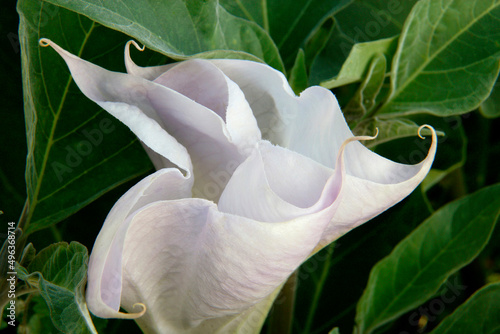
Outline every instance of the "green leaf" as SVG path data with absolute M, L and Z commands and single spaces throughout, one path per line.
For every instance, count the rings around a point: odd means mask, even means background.
M 484 334 L 497 333 L 500 327 L 500 283 L 494 283 L 486 286 L 479 290 L 449 316 L 442 321 L 438 327 L 431 332 L 431 334 L 443 334 L 447 333 L 460 334 L 478 333 L 479 332 Z
M 262 0 L 258 1 L 252 0 L 219 0 L 222 6 L 235 15 L 257 23 L 267 31 L 275 42 L 279 49 L 287 69 L 292 66 L 299 48 L 303 47 L 306 39 L 318 29 L 322 22 L 348 4 L 355 0 L 296 0 L 292 1 L 286 0 Z
M 39 290 L 49 308 L 52 321 L 55 327 L 65 333 L 97 333 L 93 324 L 84 299 L 84 291 L 86 280 L 88 253 L 86 247 L 77 242 L 72 242 L 71 244 L 63 243 L 54 244 L 42 250 L 32 261 L 27 268 L 17 265 L 18 278 L 24 281 L 30 286 Z
M 122 32 L 137 39 L 151 49 L 177 59 L 185 59 L 192 56 L 211 58 L 239 58 L 255 60 L 262 60 L 277 69 L 283 71 L 283 65 L 277 49 L 270 37 L 263 29 L 256 24 L 231 15 L 215 0 L 198 1 L 170 0 L 152 2 L 148 0 L 126 0 L 118 2 L 94 0 L 47 0 L 51 3 L 72 10 L 108 27 Z
M 498 28 L 500 17 L 500 0 L 469 1 L 465 0 L 421 0 L 414 8 L 408 18 L 400 37 L 400 44 L 393 60 L 393 72 L 390 97 L 379 112 L 393 115 L 425 112 L 442 116 L 465 113 L 478 107 L 489 94 L 500 70 L 500 36 Z
M 354 45 L 340 71 L 335 78 L 321 82 L 321 86 L 330 89 L 344 85 L 361 81 L 365 77 L 374 58 L 379 58 L 384 55 L 387 63 L 390 63 L 397 46 L 397 38 L 394 37 L 371 42 L 361 43 Z
M 26 173 L 28 213 L 21 225 L 26 235 L 55 223 L 67 217 L 114 187 L 150 170 L 152 166 L 138 141 L 127 128 L 93 103 L 85 98 L 73 82 L 66 64 L 54 51 L 46 49 L 40 50 L 38 40 L 42 37 L 51 37 L 67 50 L 112 70 L 124 70 L 122 49 L 128 37 L 99 25 L 82 16 L 44 2 L 20 0 L 18 4 L 23 73 L 24 105 L 28 150 Z
M 436 212 L 405 239 L 396 246 L 392 253 L 381 261 L 372 269 L 366 289 L 358 303 L 356 317 L 357 333 L 371 333 L 377 328 L 387 323 L 424 302 L 433 296 L 449 276 L 470 262 L 477 256 L 487 243 L 496 224 L 500 211 L 500 184 L 482 190 L 445 206 Z
M 400 34 L 402 28 L 405 20 L 411 9 L 417 0 L 357 0 L 351 2 L 333 15 L 336 23 L 332 34 L 323 50 L 314 61 L 311 67 L 309 80 L 312 84 L 316 84 L 334 77 L 338 74 L 343 64 L 350 53 L 353 46 L 358 43 L 363 43 L 393 37 Z
M 487 118 L 496 118 L 500 116 L 500 84 L 497 82 L 493 88 L 489 97 L 482 103 L 480 107 L 480 111 L 483 116 Z
M 28 322 L 26 326 L 30 333 L 56 334 L 62 333 L 53 324 L 50 317 L 50 311 L 42 296 L 38 295 L 33 297 L 30 302 L 32 308 L 33 314 L 29 318 Z
M 307 74 L 304 50 L 300 49 L 294 64 L 290 73 L 290 77 L 288 80 L 294 92 L 298 95 L 304 90 L 308 87 L 308 83 Z
M 340 334 L 339 329 L 340 328 L 336 327 L 332 329 L 328 334 Z
M 387 62 L 385 56 L 380 53 L 376 53 L 373 57 L 368 70 L 363 81 L 354 96 L 343 109 L 344 116 L 351 127 L 355 123 L 371 114 L 376 105 L 376 99 L 384 83 Z

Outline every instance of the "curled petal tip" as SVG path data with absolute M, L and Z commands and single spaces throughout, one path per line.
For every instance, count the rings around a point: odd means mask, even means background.
M 119 312 L 119 317 L 116 318 L 127 319 L 136 319 L 144 315 L 147 309 L 145 304 L 141 303 L 135 303 L 134 305 L 133 303 L 133 308 L 140 307 L 142 308 L 141 311 L 134 313 L 125 313 Z
M 418 129 L 418 135 L 421 139 L 425 139 L 425 138 L 421 133 L 421 132 L 424 128 L 428 128 L 432 133 L 432 135 L 433 139 L 436 135 L 436 132 L 434 128 L 431 126 L 427 124 L 423 124 L 425 125 L 421 125 Z
M 43 47 L 51 46 L 49 45 L 53 42 L 49 39 L 45 38 L 41 38 L 39 41 L 39 45 Z
M 136 41 L 132 40 L 131 40 L 127 42 L 127 46 L 128 48 L 131 44 L 135 46 L 137 50 L 142 51 L 146 50 L 145 49 L 145 46 L 140 47 Z
M 369 140 L 373 140 L 378 136 L 379 132 L 378 126 L 375 130 L 376 130 L 375 134 L 372 136 L 366 136 L 368 135 L 362 136 L 355 136 L 348 138 L 344 141 L 343 146 L 344 146 L 351 142 L 356 141 Z

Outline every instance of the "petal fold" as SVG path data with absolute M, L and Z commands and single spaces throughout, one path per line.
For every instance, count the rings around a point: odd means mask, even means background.
M 121 253 L 123 249 L 123 232 L 131 215 L 146 205 L 160 200 L 184 198 L 190 196 L 192 179 L 186 179 L 178 169 L 162 169 L 142 180 L 120 198 L 110 211 L 93 247 L 89 261 L 88 282 L 86 297 L 88 306 L 92 313 L 103 318 L 130 318 L 131 316 L 118 312 L 121 299 Z M 131 307 L 130 312 L 134 311 L 135 307 Z M 135 316 L 143 315 L 140 313 Z M 137 301 L 134 303 L 142 303 Z
M 372 169 L 367 173 L 347 173 L 347 156 L 349 146 L 346 150 L 346 174 L 343 184 L 339 207 L 325 232 L 321 245 L 328 244 L 354 228 L 371 219 L 399 202 L 410 194 L 423 180 L 429 171 L 435 156 L 437 148 L 437 136 L 435 130 L 427 124 L 419 128 L 419 136 L 422 128 L 427 127 L 432 131 L 432 142 L 426 157 L 423 161 L 415 165 L 398 164 L 380 157 L 374 153 L 366 156 L 369 158 L 361 162 L 365 164 L 365 169 Z M 356 145 L 361 143 L 352 143 Z
M 143 302 L 147 309 L 146 313 L 136 320 L 145 333 L 203 333 L 215 323 L 220 327 L 222 318 L 228 321 L 263 301 L 277 289 L 287 278 L 309 255 L 317 245 L 325 227 L 331 219 L 332 212 L 326 210 L 280 223 L 266 223 L 220 212 L 214 203 L 199 199 L 184 199 L 175 201 L 162 201 L 151 204 L 136 212 L 133 218 L 129 219 L 127 228 L 118 232 L 126 235 L 123 248 L 121 306 L 128 311 L 138 302 Z M 122 254 L 113 253 L 116 257 Z
M 260 137 L 260 132 L 249 106 L 241 90 L 218 69 L 209 62 L 202 60 L 192 60 L 171 68 L 153 82 L 134 75 L 111 72 L 76 57 L 49 40 L 43 39 L 39 42 L 45 46 L 51 46 L 61 55 L 68 65 L 75 81 L 84 94 L 125 124 L 134 132 L 145 145 L 146 149 L 157 169 L 177 165 L 189 175 L 196 174 L 193 191 L 200 197 L 216 201 L 235 167 L 244 160 Z M 182 76 L 186 71 L 196 73 L 202 70 L 196 77 Z M 226 101 L 222 105 L 214 106 L 215 101 Z M 213 87 L 209 92 L 203 89 Z M 215 112 L 207 107 L 215 107 Z M 224 173 L 224 178 L 218 176 Z M 190 86 L 192 91 L 188 94 Z

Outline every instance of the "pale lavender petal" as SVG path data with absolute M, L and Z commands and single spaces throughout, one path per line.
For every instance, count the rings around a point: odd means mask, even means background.
M 317 86 L 311 87 L 302 92 L 299 97 L 295 95 L 283 74 L 266 65 L 254 62 L 241 60 L 223 60 L 211 60 L 217 66 L 232 80 L 241 87 L 256 117 L 264 138 L 276 144 L 311 158 L 328 167 L 334 168 L 335 158 L 342 143 L 348 138 L 353 136 L 346 124 L 337 101 L 332 92 Z
M 286 79 L 282 73 L 264 64 L 243 60 L 218 59 L 210 61 L 219 68 L 233 81 L 242 89 L 251 108 L 256 118 L 263 137 L 268 140 L 277 145 L 284 146 L 284 132 L 298 111 L 297 98 Z
M 332 204 L 340 191 L 341 179 L 340 174 L 334 179 L 334 171 L 304 156 L 264 141 L 260 143 L 257 150 L 242 164 L 238 167 L 219 200 L 219 207 L 221 211 L 239 215 L 266 222 L 278 222 L 319 211 Z M 321 197 L 327 193 L 330 199 L 326 205 Z M 328 185 L 329 189 L 324 190 Z
M 178 169 L 162 169 L 140 181 L 119 199 L 110 212 L 96 240 L 89 260 L 88 283 L 86 297 L 89 308 L 95 315 L 106 318 L 113 317 L 125 318 L 133 316 L 140 316 L 142 313 L 127 315 L 118 312 L 121 299 L 121 254 L 123 247 L 124 235 L 121 231 L 126 230 L 128 217 L 144 206 L 159 200 L 173 200 L 190 196 L 192 182 L 181 174 Z
M 200 197 L 217 200 L 222 190 L 237 164 L 241 163 L 260 136 L 258 128 L 242 92 L 214 66 L 204 60 L 189 61 L 177 66 L 182 66 L 184 71 L 193 68 L 208 67 L 207 79 L 215 72 L 220 74 L 210 81 L 220 88 L 220 83 L 226 84 L 226 89 L 207 92 L 205 97 L 200 90 L 198 97 L 205 103 L 207 96 L 215 94 L 227 103 L 226 123 L 223 117 L 199 103 L 159 83 L 152 82 L 133 75 L 111 72 L 83 60 L 67 52 L 49 40 L 42 40 L 43 44 L 52 46 L 63 58 L 67 63 L 77 84 L 85 95 L 97 103 L 128 126 L 146 145 L 151 158 L 157 168 L 171 167 L 170 161 L 187 172 L 193 171 L 196 176 L 193 191 Z M 156 79 L 163 83 L 169 82 L 169 74 L 162 78 Z M 180 80 L 178 72 L 173 72 L 170 78 Z M 189 78 L 184 78 L 183 85 L 189 84 Z M 236 130 L 245 123 L 241 133 Z M 194 86 L 197 82 L 190 81 Z M 219 175 L 224 174 L 223 180 Z
M 220 199 L 219 206 L 221 211 L 241 215 L 262 221 L 277 222 L 316 212 L 329 205 L 337 207 L 333 219 L 325 230 L 319 249 L 399 202 L 413 191 L 428 173 L 435 155 L 437 142 L 434 130 L 431 128 L 433 135 L 433 143 L 424 161 L 416 165 L 404 165 L 391 162 L 390 175 L 385 175 L 378 160 L 368 161 L 365 167 L 376 169 L 370 174 L 377 176 L 372 179 L 367 179 L 351 174 L 346 169 L 341 188 L 332 181 L 341 179 L 333 177 L 336 170 L 328 168 L 308 158 L 291 151 L 264 142 L 259 145 L 259 149 L 237 168 Z M 346 152 L 360 142 L 352 142 L 344 148 Z M 351 137 L 349 141 L 368 138 Z M 334 165 L 340 166 L 339 159 Z M 376 159 L 381 158 L 373 154 Z
M 228 321 L 262 301 L 275 291 L 287 278 L 311 253 L 318 243 L 325 227 L 331 219 L 332 210 L 326 210 L 280 223 L 265 223 L 238 216 L 221 213 L 214 203 L 199 199 L 183 199 L 185 200 L 156 202 L 135 213 L 126 233 L 123 257 L 123 270 L 122 307 L 129 311 L 138 301 L 146 304 L 146 313 L 136 321 L 146 333 L 174 333 L 186 331 L 193 333 L 208 333 L 207 329 L 221 325 L 221 318 Z
M 148 90 L 168 89 L 137 77 L 125 74 L 108 71 L 89 62 L 85 61 L 61 48 L 51 40 L 41 39 L 40 44 L 44 46 L 51 46 L 64 60 L 68 66 L 76 83 L 84 94 L 130 128 L 137 136 L 155 155 L 154 161 L 167 165 L 167 160 L 181 168 L 190 175 L 192 171 L 192 164 L 186 148 L 182 145 L 163 128 L 161 121 L 156 112 L 152 107 L 148 97 Z M 164 166 L 156 166 L 160 168 Z
M 132 41 L 127 42 L 125 49 L 125 64 L 128 75 L 129 74 L 142 77 L 143 78 L 152 81 L 168 70 L 180 63 L 174 63 L 165 65 L 146 67 L 141 67 L 136 65 L 131 58 L 130 53 L 130 45 L 134 45 L 139 51 L 144 51 L 144 46 L 141 48 L 135 41 L 131 40 Z
M 318 200 L 307 208 L 296 208 L 295 217 L 274 222 L 256 220 L 220 211 L 214 203 L 200 199 L 187 199 L 159 201 L 146 205 L 129 215 L 119 228 L 113 230 L 114 236 L 107 253 L 106 270 L 112 270 L 101 277 L 106 292 L 120 289 L 121 297 L 120 305 L 129 312 L 134 312 L 134 305 L 141 303 L 145 305 L 146 313 L 136 320 L 145 333 L 175 333 L 185 331 L 192 333 L 204 333 L 223 328 L 227 330 L 249 325 L 254 331 L 260 327 L 262 321 L 248 322 L 246 317 L 265 314 L 277 290 L 292 272 L 317 249 L 323 235 L 337 208 L 337 199 L 345 172 L 339 167 L 334 173 L 317 180 L 312 192 L 320 192 Z M 305 171 L 323 167 L 313 161 L 267 143 L 262 143 L 245 163 L 251 167 L 264 167 L 266 175 L 278 172 L 277 161 L 268 162 L 274 150 L 282 150 L 281 157 L 314 165 L 305 167 Z M 290 187 L 286 182 L 273 183 L 271 191 L 276 191 L 282 197 Z M 287 197 L 294 204 L 310 205 L 310 201 L 301 195 L 295 198 Z M 337 159 L 337 166 L 343 166 L 341 151 Z M 261 158 L 264 164 L 254 163 L 252 157 Z M 266 183 L 260 180 L 253 185 L 258 187 Z M 258 170 L 255 178 L 264 177 Z M 308 187 L 307 182 L 302 181 L 301 186 Z M 116 301 L 111 305 L 117 310 Z M 236 173 L 233 178 L 240 178 Z
M 129 41 L 125 48 L 125 62 L 128 73 L 140 76 L 149 80 L 153 80 L 186 96 L 215 112 L 225 121 L 232 140 L 241 150 L 245 150 L 249 147 L 253 147 L 256 141 L 261 139 L 260 131 L 251 109 L 241 89 L 210 61 L 195 59 L 184 62 L 150 67 L 138 67 L 130 57 L 130 45 L 132 44 L 141 51 L 145 49 L 139 47 L 135 41 Z
M 194 59 L 180 63 L 155 79 L 154 82 L 174 90 L 204 106 L 216 113 L 225 122 L 229 135 L 230 141 L 236 145 L 240 151 L 245 151 L 250 149 L 262 138 L 256 120 L 244 95 L 240 88 L 232 81 L 219 69 L 208 60 Z
M 368 173 L 347 174 L 343 182 L 343 187 L 340 198 L 340 205 L 331 223 L 323 236 L 322 244 L 327 244 L 384 211 L 399 202 L 411 193 L 422 181 L 429 171 L 435 156 L 437 147 L 437 138 L 434 128 L 426 126 L 432 131 L 432 144 L 425 159 L 421 163 L 414 165 L 407 165 L 390 162 L 386 164 L 377 157 L 372 160 L 367 159 L 363 161 L 366 170 L 370 169 L 371 179 L 365 178 Z M 389 169 L 386 167 L 390 163 Z

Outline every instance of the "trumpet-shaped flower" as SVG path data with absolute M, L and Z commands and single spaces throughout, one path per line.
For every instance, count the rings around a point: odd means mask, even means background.
M 145 333 L 213 333 L 258 331 L 280 286 L 307 258 L 326 245 L 400 201 L 417 187 L 429 170 L 436 151 L 436 135 L 432 129 L 432 144 L 426 158 L 417 165 L 406 165 L 392 162 L 372 152 L 357 141 L 368 137 L 354 137 L 345 121 L 335 97 L 330 91 L 320 87 L 310 87 L 297 97 L 281 73 L 264 64 L 242 60 L 190 60 L 171 65 L 143 68 L 134 64 L 129 55 L 130 42 L 126 46 L 125 59 L 128 74 L 111 72 L 76 57 L 49 40 L 43 39 L 40 44 L 52 46 L 66 62 L 76 83 L 84 94 L 126 125 L 137 135 L 157 169 L 122 196 L 111 210 L 94 245 L 90 258 L 86 299 L 90 310 L 97 316 L 107 318 L 134 318 Z M 121 307 L 129 313 L 120 312 Z

